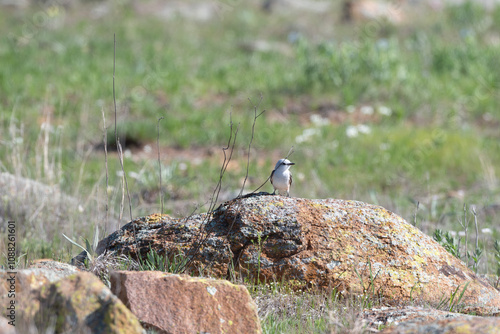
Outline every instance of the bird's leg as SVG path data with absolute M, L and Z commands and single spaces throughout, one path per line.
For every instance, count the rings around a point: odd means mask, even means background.
M 287 197 L 290 197 L 289 191 L 287 191 Z
M 271 194 L 274 195 L 276 194 L 276 189 L 273 190 L 275 191 Z

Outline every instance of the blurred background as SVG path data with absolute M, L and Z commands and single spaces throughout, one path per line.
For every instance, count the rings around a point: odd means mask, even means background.
M 432 236 L 436 229 L 446 230 L 463 243 L 466 229 L 474 239 L 476 221 L 480 247 L 488 250 L 500 236 L 500 191 L 498 177 L 500 170 L 500 62 L 500 1 L 382 0 L 166 1 L 0 0 L 0 233 L 5 233 L 6 220 L 16 220 L 21 263 L 44 256 L 67 261 L 79 251 L 62 237 L 61 232 L 79 241 L 105 236 L 136 217 L 162 211 L 160 193 L 163 197 L 163 212 L 178 217 L 206 210 L 216 187 L 230 136 L 236 143 L 223 179 L 218 203 L 238 196 L 248 173 L 243 193 L 251 192 L 265 182 L 276 162 L 292 149 L 293 197 L 357 200 L 384 206 Z M 113 97 L 114 34 L 116 38 L 115 94 L 117 111 L 115 120 Z M 123 149 L 123 170 L 115 144 L 115 124 Z M 491 252 L 485 252 L 483 271 L 494 258 Z M 269 182 L 260 190 L 273 192 Z M 161 188 L 158 155 L 161 163 Z

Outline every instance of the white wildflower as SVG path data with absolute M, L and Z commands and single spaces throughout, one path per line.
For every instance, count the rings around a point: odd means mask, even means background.
M 310 117 L 310 120 L 312 124 L 318 127 L 328 125 L 330 124 L 330 122 L 328 118 L 325 118 L 320 115 L 316 114 L 312 114 Z
M 371 106 L 362 106 L 360 110 L 362 114 L 367 115 L 372 115 L 374 112 L 374 108 Z
M 379 114 L 386 116 L 390 116 L 392 115 L 392 111 L 389 107 L 385 106 L 380 106 L 379 108 L 378 106 L 378 110 L 377 108 Z
M 484 234 L 492 234 L 492 230 L 489 228 L 484 228 L 480 230 L 482 231 L 481 232 Z
M 346 130 L 346 133 L 347 137 L 351 138 L 359 136 L 358 135 L 358 128 L 355 126 L 348 126 Z
M 295 141 L 298 143 L 302 143 L 310 140 L 314 135 L 318 135 L 320 134 L 320 130 L 316 128 L 307 128 L 309 129 L 305 129 L 302 134 L 296 137 Z
M 356 111 L 356 107 L 352 105 L 350 105 L 346 107 L 346 109 L 348 113 L 352 113 Z
M 359 132 L 363 134 L 369 134 L 371 132 L 371 128 L 369 126 L 362 124 L 361 124 L 357 126 Z
M 133 172 L 130 172 L 128 173 L 130 178 L 138 180 L 142 177 L 141 176 L 139 173 L 135 172 L 131 171 Z

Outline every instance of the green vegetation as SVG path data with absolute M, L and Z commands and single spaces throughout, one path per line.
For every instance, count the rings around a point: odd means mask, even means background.
M 451 293 L 449 299 L 445 296 L 442 297 L 437 307 L 437 309 L 445 308 L 443 309 L 446 310 L 450 312 L 459 312 L 460 307 L 461 307 L 460 303 L 467 288 L 470 282 L 466 282 L 459 296 L 457 298 L 457 294 L 461 286 L 457 286 L 457 287 L 453 293 Z
M 499 218 L 500 126 L 500 69 L 498 65 L 500 6 L 489 11 L 471 2 L 446 8 L 441 12 L 418 12 L 399 27 L 383 20 L 364 23 L 340 22 L 340 3 L 323 14 L 263 13 L 252 3 L 238 2 L 206 21 L 180 17 L 167 18 L 137 13 L 127 1 L 106 2 L 107 13 L 96 15 L 98 2 L 91 1 L 69 8 L 50 3 L 26 9 L 1 8 L 0 17 L 0 170 L 58 187 L 80 201 L 82 214 L 74 207 L 74 215 L 40 221 L 33 215 L 17 230 L 23 263 L 42 256 L 67 261 L 79 251 L 63 238 L 61 232 L 74 240 L 93 239 L 95 223 L 106 234 L 129 220 L 126 196 L 122 211 L 122 175 L 114 144 L 113 69 L 113 34 L 116 34 L 116 70 L 115 79 L 118 135 L 125 148 L 124 166 L 129 186 L 133 217 L 161 211 L 159 192 L 163 192 L 166 214 L 185 215 L 207 202 L 217 182 L 223 154 L 220 149 L 228 143 L 230 120 L 239 128 L 233 160 L 223 180 L 221 201 L 237 195 L 246 172 L 247 151 L 255 108 L 262 96 L 261 110 L 267 110 L 256 123 L 245 193 L 254 190 L 266 179 L 277 160 L 294 147 L 290 160 L 295 161 L 292 196 L 301 197 L 354 199 L 381 205 L 413 222 L 416 204 L 420 202 L 415 221 L 424 232 L 465 230 L 459 222 L 464 204 L 476 204 L 479 229 L 478 242 L 463 249 L 466 237 L 438 232 L 441 242 L 480 273 L 498 275 L 500 248 L 494 248 L 495 240 L 500 240 Z M 268 319 L 263 322 L 269 333 L 288 331 L 296 325 Z M 156 148 L 157 121 L 160 117 L 160 144 L 163 189 L 159 189 L 159 173 Z M 108 146 L 108 167 L 106 171 L 102 141 L 106 131 Z M 262 51 L 252 45 L 265 40 L 269 47 Z M 123 218 L 113 223 L 103 217 L 118 217 L 123 210 Z M 326 323 L 310 323 L 311 328 L 325 329 Z M 0 264 L 5 261 L 3 244 L 0 248 Z M 2 201 L 7 204 L 9 193 L 2 191 Z M 454 309 L 453 297 L 448 306 Z

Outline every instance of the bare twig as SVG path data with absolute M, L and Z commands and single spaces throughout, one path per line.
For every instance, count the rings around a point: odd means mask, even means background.
M 208 213 L 211 214 L 215 207 L 219 197 L 222 185 L 222 181 L 223 177 L 232 158 L 239 128 L 239 123 L 234 132 L 234 139 L 233 136 L 233 126 L 232 117 L 230 114 L 230 134 L 227 146 L 222 148 L 224 156 L 223 164 L 222 164 L 220 172 L 218 181 L 211 197 L 209 206 Z M 227 156 L 226 151 L 229 150 L 229 156 Z
M 115 93 L 115 74 L 116 54 L 116 34 L 114 34 L 114 49 L 113 68 L 113 91 L 114 111 L 114 116 L 115 114 L 114 120 L 115 126 L 114 130 L 115 134 L 115 142 L 116 146 L 118 143 L 117 124 L 117 111 Z
M 162 185 L 162 173 L 161 166 L 160 151 L 159 140 L 160 134 L 159 125 L 161 120 L 165 118 L 164 117 L 160 117 L 157 122 L 157 149 L 158 155 L 159 175 L 159 182 L 160 196 L 161 210 L 160 214 L 163 215 L 163 199 L 162 192 L 163 194 Z
M 107 135 L 107 130 L 105 116 L 104 111 L 102 108 L 103 126 L 103 141 L 105 156 L 105 164 L 106 186 L 105 191 L 106 197 L 106 201 L 105 210 L 106 214 L 104 232 L 106 233 L 109 221 L 109 196 L 108 192 L 109 186 L 109 172 L 108 168 Z
M 123 182 L 125 185 L 129 204 L 130 218 L 131 222 L 133 220 L 131 204 L 131 199 L 129 190 L 128 185 L 128 183 L 125 172 L 123 158 L 123 154 L 122 147 L 118 139 L 117 145 L 119 160 L 121 165 L 122 173 L 122 192 L 123 190 Z M 122 212 L 123 210 L 123 194 L 122 196 Z
M 244 190 L 245 185 L 248 179 L 249 169 L 250 160 L 251 146 L 254 138 L 256 121 L 266 110 L 264 110 L 258 114 L 257 113 L 263 99 L 262 95 L 261 94 L 258 104 L 254 106 L 254 117 L 252 125 L 251 137 L 249 143 L 248 147 L 247 158 L 246 175 L 238 197 L 242 197 L 241 196 Z M 248 100 L 252 103 L 251 99 Z

